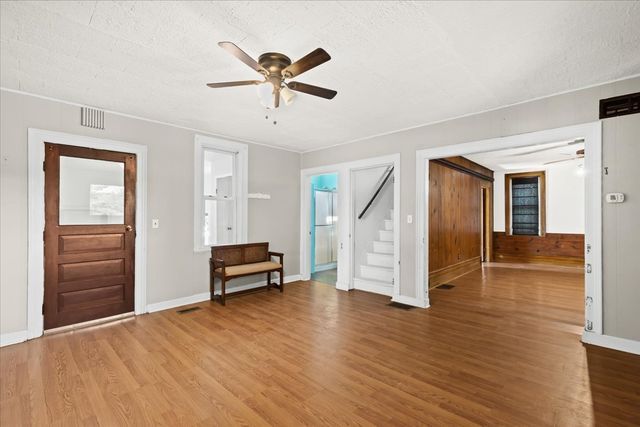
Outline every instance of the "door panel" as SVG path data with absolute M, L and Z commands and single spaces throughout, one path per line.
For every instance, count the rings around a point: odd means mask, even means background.
M 136 157 L 132 154 L 46 143 L 45 148 L 45 296 L 43 309 L 45 329 L 48 329 L 133 311 L 134 305 L 134 285 Z

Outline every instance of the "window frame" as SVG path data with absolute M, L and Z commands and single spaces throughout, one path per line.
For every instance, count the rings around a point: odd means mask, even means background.
M 208 252 L 211 246 L 205 246 L 203 233 L 205 218 L 204 211 L 206 199 L 211 198 L 204 195 L 204 151 L 214 151 L 235 154 L 233 196 L 236 201 L 235 220 L 235 244 L 247 243 L 247 228 L 248 217 L 247 213 L 248 185 L 248 145 L 242 143 L 204 135 L 195 135 L 194 142 L 194 252 Z
M 537 236 L 542 238 L 546 233 L 546 195 L 545 172 L 544 170 L 542 171 L 536 171 L 517 173 L 505 174 L 505 231 L 507 236 L 514 236 L 512 228 L 512 200 L 511 196 L 512 182 L 513 178 L 527 178 L 538 177 L 538 205 L 539 209 L 538 213 L 539 219 L 539 228 Z M 524 236 L 536 237 L 536 235 L 521 235 Z

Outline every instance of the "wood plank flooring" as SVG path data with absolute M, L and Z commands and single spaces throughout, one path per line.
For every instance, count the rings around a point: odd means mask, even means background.
M 169 310 L 101 326 L 46 337 L 0 349 L 0 422 L 1 426 L 42 425 L 332 425 L 572 425 L 640 425 L 640 357 L 581 344 L 583 297 L 581 273 L 575 271 L 491 266 L 456 279 L 452 290 L 432 289 L 430 310 L 390 308 L 387 297 L 357 291 L 341 292 L 321 283 L 299 282 L 287 286 L 283 294 L 274 291 L 230 299 L 225 307 L 208 302 L 197 304 L 202 309 L 185 314 Z

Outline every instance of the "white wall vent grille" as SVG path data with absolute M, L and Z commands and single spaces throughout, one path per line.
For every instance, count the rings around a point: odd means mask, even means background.
M 81 125 L 87 127 L 103 130 L 104 128 L 104 111 L 98 109 L 87 107 L 81 107 Z

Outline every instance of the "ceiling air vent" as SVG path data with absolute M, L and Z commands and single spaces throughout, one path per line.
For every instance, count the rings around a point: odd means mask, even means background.
M 600 119 L 604 119 L 619 116 L 637 113 L 640 113 L 640 92 L 636 93 L 630 94 L 600 100 Z
M 81 107 L 81 125 L 87 127 L 103 130 L 104 128 L 104 111 L 98 109 L 87 107 Z

